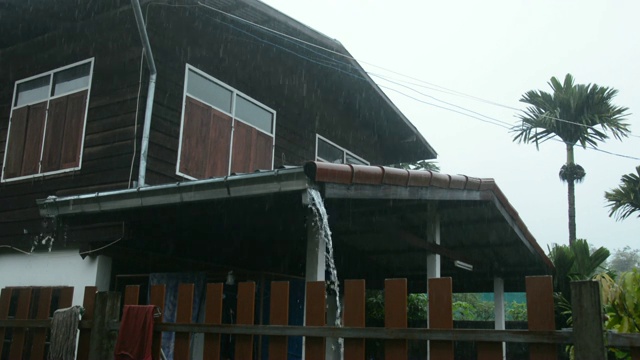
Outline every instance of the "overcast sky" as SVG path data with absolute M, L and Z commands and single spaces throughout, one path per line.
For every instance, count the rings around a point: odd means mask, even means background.
M 566 160 L 564 144 L 553 141 L 545 142 L 537 152 L 535 145 L 513 143 L 511 134 L 504 128 L 411 99 L 385 87 L 390 87 L 426 102 L 447 106 L 442 101 L 482 114 L 472 116 L 515 124 L 517 111 L 505 107 L 524 108 L 518 101 L 523 93 L 532 89 L 550 90 L 547 83 L 551 76 L 562 77 L 569 71 L 579 83 L 594 83 L 619 89 L 613 103 L 630 108 L 628 120 L 634 135 L 621 142 L 613 139 L 599 146 L 602 150 L 640 158 L 640 1 L 450 1 L 295 0 L 267 0 L 263 1 L 299 21 L 341 42 L 368 72 L 416 83 L 422 81 L 507 106 L 492 105 L 462 96 L 423 87 L 402 83 L 426 95 L 372 77 L 438 152 L 439 165 L 444 173 L 494 178 L 542 247 L 555 243 L 568 244 L 567 207 L 567 185 L 559 180 L 557 173 Z M 597 246 L 605 246 L 612 250 L 626 245 L 640 249 L 640 220 L 636 216 L 620 222 L 609 218 L 603 193 L 619 184 L 622 175 L 633 171 L 640 161 L 577 148 L 575 161 L 584 167 L 587 174 L 585 182 L 576 186 L 577 235 Z M 398 72 L 416 79 L 402 78 L 388 71 Z

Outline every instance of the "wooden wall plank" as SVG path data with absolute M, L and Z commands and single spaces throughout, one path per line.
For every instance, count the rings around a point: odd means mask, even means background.
M 365 306 L 366 302 L 365 291 L 365 280 L 345 280 L 344 285 L 344 327 L 365 327 Z M 365 356 L 365 339 L 345 339 L 344 346 L 344 360 L 364 360 Z
M 12 288 L 2 288 L 0 295 L 0 320 L 7 320 L 8 316 L 13 290 Z M 3 348 L 6 328 L 0 327 L 0 357 L 3 353 Z
M 150 287 L 150 305 L 155 305 L 161 310 L 162 316 L 153 320 L 156 322 L 162 322 L 163 320 L 165 305 L 165 299 L 166 287 L 163 283 L 163 285 L 154 285 Z M 162 332 L 154 332 L 152 343 L 152 355 L 154 359 L 160 359 L 162 340 Z
M 93 286 L 87 286 L 84 291 L 83 306 L 85 310 L 82 320 L 94 320 L 95 302 L 97 290 L 97 287 Z M 89 356 L 90 341 L 91 333 L 91 329 L 81 329 L 79 335 L 78 345 L 77 360 L 87 360 Z
M 53 290 L 51 287 L 39 288 L 39 298 L 37 308 L 36 319 L 43 320 L 49 319 Z M 48 329 L 32 329 L 33 334 L 33 338 L 30 357 L 33 360 L 40 360 L 45 358 L 45 342 Z
M 528 319 L 528 329 L 536 331 L 555 330 L 555 320 L 553 296 L 553 285 L 551 276 L 531 276 L 526 278 L 526 291 Z M 529 344 L 530 360 L 557 359 L 557 355 L 556 346 L 552 344 Z
M 430 329 L 453 329 L 452 304 L 452 278 L 433 278 L 428 280 L 429 312 L 429 319 L 428 321 Z M 430 354 L 433 359 L 449 359 L 453 360 L 454 354 L 453 342 L 449 341 L 430 341 Z
M 250 325 L 254 325 L 255 303 L 255 282 L 243 282 L 238 284 L 237 320 L 236 324 Z M 235 354 L 235 359 L 240 360 L 253 360 L 253 335 L 236 335 Z
M 139 299 L 139 294 L 140 286 L 138 285 L 127 285 L 125 288 L 124 301 L 124 305 L 138 305 Z
M 18 299 L 15 317 L 15 319 L 28 319 L 31 302 L 32 288 L 17 288 L 18 295 Z M 9 360 L 17 360 L 22 359 L 22 356 L 27 329 L 23 328 L 13 328 L 13 337 L 11 343 L 11 347 L 9 355 Z
M 176 323 L 191 323 L 192 321 L 193 302 L 194 292 L 194 284 L 179 284 L 176 317 Z M 174 355 L 174 359 L 190 359 L 190 346 L 191 334 L 187 332 L 175 332 Z
M 407 279 L 386 279 L 384 295 L 385 299 L 385 328 L 407 328 Z M 408 344 L 406 340 L 385 340 L 385 359 L 390 360 L 403 359 L 407 359 L 408 355 Z
M 326 306 L 325 281 L 314 281 L 306 283 L 306 294 L 305 325 L 308 326 L 326 326 Z M 305 337 L 304 342 L 304 353 L 307 360 L 325 360 L 325 347 L 326 339 L 317 337 Z
M 207 284 L 205 311 L 205 323 L 208 324 L 218 325 L 222 323 L 223 293 L 223 283 Z M 221 334 L 208 334 L 210 333 L 204 335 L 204 343 L 203 360 L 220 360 L 221 342 Z
M 271 284 L 270 311 L 270 325 L 288 325 L 289 321 L 289 282 L 283 281 L 273 281 Z M 273 336 L 269 338 L 269 359 L 286 359 L 288 355 L 288 340 L 286 336 Z

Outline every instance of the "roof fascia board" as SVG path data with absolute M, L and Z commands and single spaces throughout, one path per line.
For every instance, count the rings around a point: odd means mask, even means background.
M 155 186 L 65 197 L 53 197 L 37 200 L 41 216 L 47 217 L 95 213 L 123 210 L 128 209 L 196 202 L 228 198 L 243 197 L 307 189 L 310 182 L 300 167 L 294 169 L 282 169 L 261 173 L 246 174 L 220 178 L 182 182 Z
M 348 184 L 324 183 L 324 196 L 328 199 L 334 198 L 367 199 L 378 199 L 385 200 L 389 199 L 400 200 L 433 200 L 456 201 L 482 201 L 491 200 L 491 193 L 487 191 L 449 189 L 433 187 L 407 187 L 388 185 L 374 185 Z

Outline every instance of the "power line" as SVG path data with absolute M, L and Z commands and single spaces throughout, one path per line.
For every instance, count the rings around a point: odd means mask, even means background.
M 446 93 L 452 95 L 461 96 L 492 105 L 518 111 L 523 110 L 451 89 L 385 68 L 363 61 L 358 61 L 354 57 L 314 44 L 255 23 L 198 1 L 199 5 L 255 27 L 272 33 L 284 39 L 310 46 L 344 58 L 368 65 L 432 86 L 431 87 L 409 82 L 405 80 L 395 79 L 408 84 Z M 393 81 L 382 75 L 363 71 L 367 74 L 375 76 L 392 83 L 406 88 L 419 94 L 433 99 L 437 101 L 489 119 L 487 120 L 464 112 L 441 106 L 422 100 L 390 87 L 379 85 L 381 87 L 393 91 L 418 102 L 466 116 L 486 123 L 508 129 L 512 128 L 511 124 L 466 108 L 439 99 L 435 97 L 421 92 L 409 86 Z M 210 18 L 235 29 L 258 40 L 321 66 L 327 67 L 358 79 L 369 81 L 363 76 L 352 73 L 339 68 L 333 65 L 346 66 L 351 69 L 361 70 L 362 69 L 351 64 L 339 62 L 335 59 L 302 46 L 302 48 L 327 59 L 328 61 L 310 58 L 282 46 L 275 44 L 218 19 L 211 17 Z M 577 123 L 547 115 L 545 116 L 551 119 L 579 126 L 589 127 L 588 125 Z M 595 148 L 592 148 L 597 151 L 631 159 L 639 159 L 631 156 L 609 152 Z M 640 138 L 638 135 L 628 134 L 630 136 Z

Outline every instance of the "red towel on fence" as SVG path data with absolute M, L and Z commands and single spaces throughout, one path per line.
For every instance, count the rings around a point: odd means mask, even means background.
M 124 308 L 117 341 L 115 349 L 115 360 L 152 360 L 153 315 L 155 307 L 152 305 L 143 306 L 133 305 L 125 305 Z

